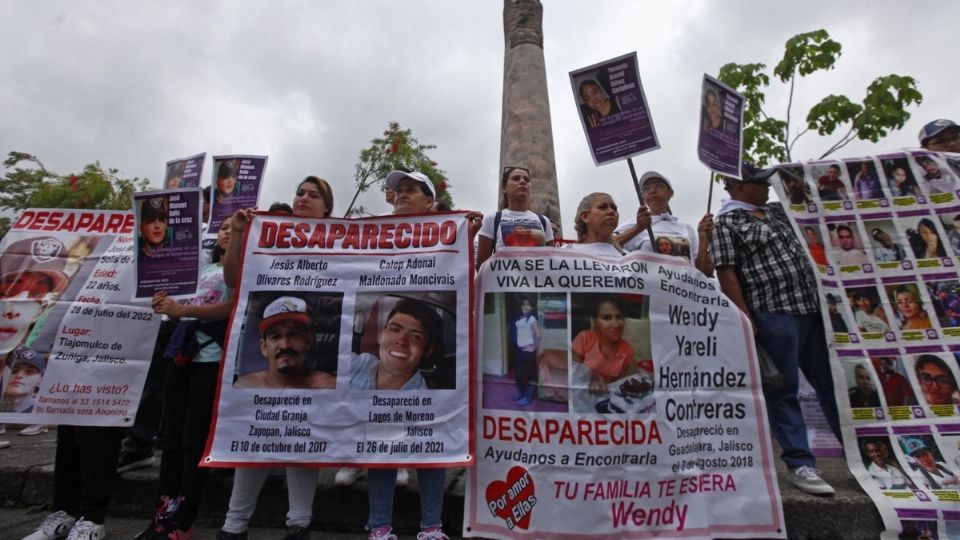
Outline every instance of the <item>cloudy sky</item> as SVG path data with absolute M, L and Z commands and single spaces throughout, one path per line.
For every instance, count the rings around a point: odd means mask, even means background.
M 394 119 L 437 148 L 430 154 L 449 175 L 457 207 L 492 212 L 496 206 L 503 60 L 502 2 L 496 1 L 412 0 L 159 2 L 0 0 L 0 152 L 27 151 L 58 172 L 75 171 L 94 159 L 129 176 L 149 177 L 158 188 L 166 160 L 201 152 L 269 155 L 262 203 L 290 200 L 298 180 L 309 174 L 321 175 L 334 185 L 337 213 L 342 213 L 353 194 L 356 155 Z M 843 93 L 858 102 L 874 77 L 894 73 L 916 77 L 925 100 L 905 127 L 877 145 L 856 142 L 835 155 L 846 158 L 916 145 L 917 131 L 927 120 L 944 117 L 959 120 L 956 92 L 960 85 L 949 21 L 960 21 L 960 2 L 910 2 L 625 1 L 584 2 L 546 0 L 544 10 L 545 53 L 564 229 L 570 232 L 575 205 L 584 194 L 601 188 L 615 197 L 625 218 L 636 211 L 636 197 L 625 162 L 595 167 L 587 149 L 567 77 L 568 71 L 637 50 L 640 72 L 662 148 L 634 159 L 640 173 L 655 168 L 671 178 L 677 191 L 672 207 L 682 219 L 695 223 L 705 210 L 708 173 L 695 157 L 701 74 L 714 74 L 727 62 L 776 64 L 789 36 L 824 27 L 844 48 L 836 70 L 812 76 L 798 84 L 794 118 L 803 117 L 811 104 L 831 93 Z M 809 135 L 796 146 L 795 159 L 814 159 L 834 141 Z M 782 115 L 787 91 L 778 84 L 768 94 L 768 112 Z M 379 193 L 369 193 L 359 201 L 372 210 L 387 211 Z

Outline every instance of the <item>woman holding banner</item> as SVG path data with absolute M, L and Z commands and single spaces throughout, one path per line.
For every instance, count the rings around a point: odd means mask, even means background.
M 246 540 L 249 521 L 255 511 L 258 496 L 269 473 L 270 468 L 238 468 L 235 472 L 233 488 L 225 521 L 217 536 L 217 540 Z M 314 496 L 319 472 L 315 469 L 302 467 L 286 467 L 286 474 L 289 508 L 286 521 L 287 533 L 283 540 L 298 540 L 307 538 L 307 528 L 311 522 Z M 307 176 L 297 187 L 292 206 L 294 216 L 318 218 L 329 217 L 333 208 L 333 192 L 328 182 L 316 176 Z M 233 288 L 239 286 L 240 261 L 243 249 L 242 242 L 230 242 L 224 261 L 224 279 L 227 285 Z M 231 220 L 231 233 L 233 238 L 243 239 L 253 208 L 235 212 Z
M 578 242 L 570 246 L 574 250 L 606 258 L 621 258 L 625 253 L 614 240 L 613 233 L 619 221 L 618 207 L 609 194 L 599 192 L 595 192 L 584 197 L 580 202 L 577 209 L 574 225 L 578 238 Z
M 672 215 L 669 204 L 674 194 L 670 181 L 663 175 L 655 171 L 647 171 L 640 180 L 643 203 L 637 212 L 636 221 L 624 224 L 615 230 L 615 237 L 626 251 L 635 251 L 656 252 L 674 255 L 672 247 L 676 245 L 689 246 L 689 253 L 684 257 L 706 276 L 713 276 L 713 267 L 708 253 L 709 239 L 714 227 L 712 214 L 708 213 L 703 216 L 696 231 L 689 225 L 681 222 Z M 656 249 L 650 242 L 646 229 L 652 227 L 653 233 L 657 238 Z M 661 237 L 671 243 L 660 245 Z M 664 251 L 666 246 L 671 247 L 671 251 Z
M 500 209 L 497 213 L 486 216 L 482 223 L 479 233 L 477 253 L 477 265 L 478 269 L 497 249 L 510 246 L 536 246 L 553 245 L 553 232 L 545 217 L 530 211 L 529 202 L 531 180 L 529 170 L 523 167 L 506 167 L 503 172 L 500 184 L 501 194 Z
M 209 469 L 198 466 L 209 432 L 217 385 L 226 321 L 233 308 L 232 291 L 224 284 L 222 258 L 231 240 L 230 218 L 220 225 L 212 262 L 201 269 L 197 293 L 190 301 L 180 305 L 161 290 L 154 295 L 152 303 L 155 312 L 179 321 L 163 357 L 174 363 L 166 368 L 163 386 L 163 411 L 162 456 L 160 467 L 160 490 L 152 522 L 135 538 L 140 539 L 168 538 L 185 539 L 190 538 L 192 525 L 196 517 Z M 219 321 L 206 327 L 199 321 Z

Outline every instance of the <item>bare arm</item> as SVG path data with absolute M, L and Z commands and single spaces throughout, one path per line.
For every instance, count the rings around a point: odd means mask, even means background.
M 248 224 L 252 218 L 253 208 L 236 211 L 231 220 L 231 240 L 223 257 L 224 282 L 228 287 L 236 289 L 239 284 L 240 262 L 242 255 L 243 245 L 243 238 Z
M 712 277 L 714 273 L 714 269 L 712 259 L 709 254 L 709 244 L 711 240 L 714 227 L 712 214 L 708 213 L 701 220 L 698 226 L 698 235 L 699 239 L 698 252 L 695 257 L 695 267 L 708 277 Z
M 731 265 L 723 265 L 716 269 L 718 279 L 722 292 L 747 316 L 750 321 L 755 334 L 758 330 L 755 322 L 752 317 L 751 313 L 744 297 L 742 288 L 736 273 L 736 267 Z
M 197 306 L 180 304 L 161 291 L 155 294 L 153 301 L 154 311 L 159 314 L 165 314 L 173 318 L 189 317 L 204 320 L 221 320 L 229 317 L 234 303 L 230 301 L 215 304 L 201 305 Z

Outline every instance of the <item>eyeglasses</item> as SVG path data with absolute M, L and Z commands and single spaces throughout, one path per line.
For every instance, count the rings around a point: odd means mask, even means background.
M 952 386 L 952 381 L 947 375 L 933 376 L 922 372 L 918 374 L 918 378 L 921 385 L 930 386 L 935 384 L 941 387 L 948 387 Z

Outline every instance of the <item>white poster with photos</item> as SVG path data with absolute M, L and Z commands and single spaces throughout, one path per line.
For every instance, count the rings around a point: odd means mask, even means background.
M 353 220 L 304 218 L 284 215 L 257 214 L 248 226 L 237 302 L 227 338 L 212 432 L 207 442 L 204 463 L 217 467 L 255 466 L 267 464 L 401 466 L 423 464 L 461 465 L 472 462 L 469 414 L 471 250 L 464 213 L 444 213 Z
M 831 353 L 849 467 L 878 507 L 887 527 L 884 538 L 896 538 L 899 534 L 960 539 L 960 401 L 958 356 L 960 348 L 960 155 L 914 151 L 835 161 L 821 161 L 781 166 L 772 181 L 819 276 L 819 292 Z

